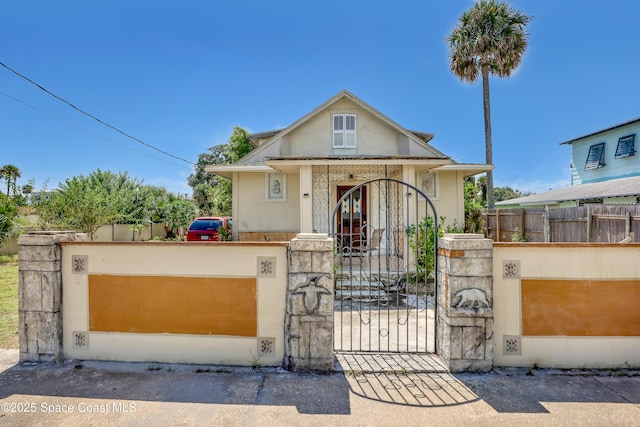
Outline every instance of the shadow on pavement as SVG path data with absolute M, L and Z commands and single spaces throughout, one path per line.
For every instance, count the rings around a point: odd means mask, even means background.
M 352 405 L 360 399 L 392 405 L 425 408 L 452 407 L 482 401 L 499 413 L 551 413 L 549 403 L 613 403 L 640 405 L 640 371 L 629 374 L 578 371 L 573 373 L 557 370 L 540 370 L 529 376 L 526 369 L 499 369 L 487 374 L 452 374 L 441 369 L 438 359 L 432 357 L 375 355 L 357 356 L 350 359 L 337 355 L 334 374 L 293 373 L 276 368 L 241 368 L 216 366 L 77 361 L 54 364 L 39 364 L 5 365 L 6 369 L 0 372 L 0 399 L 9 402 L 32 401 L 39 405 L 44 402 L 54 404 L 76 398 L 125 402 L 195 403 L 200 404 L 287 407 L 296 408 L 298 414 L 352 415 Z
M 499 413 L 549 413 L 544 403 L 605 403 L 640 404 L 640 377 L 612 376 L 607 371 L 555 370 L 540 370 L 530 375 L 528 369 L 500 369 L 488 374 L 454 374 L 455 378 Z
M 392 404 L 409 406 L 430 407 L 452 406 L 466 404 L 479 400 L 478 396 L 450 374 L 444 373 L 389 373 L 378 372 L 374 373 L 360 373 L 348 378 L 353 393 L 361 397 L 373 400 Z
M 15 365 L 0 373 L 0 399 L 10 398 L 15 395 L 34 397 L 39 401 L 55 402 L 55 398 L 76 398 L 121 401 L 141 401 L 236 405 L 268 405 L 296 407 L 298 412 L 304 414 L 350 414 L 349 391 L 350 387 L 343 374 L 321 375 L 309 373 L 291 373 L 277 368 L 264 368 L 258 369 L 162 364 L 77 361 L 72 363 Z

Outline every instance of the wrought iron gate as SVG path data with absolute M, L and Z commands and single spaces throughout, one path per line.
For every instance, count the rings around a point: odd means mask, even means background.
M 337 192 L 338 198 L 331 220 L 331 233 L 335 243 L 335 302 L 334 346 L 337 351 L 372 352 L 435 352 L 435 311 L 437 283 L 437 242 L 438 218 L 433 204 L 423 192 L 414 186 L 392 178 L 378 178 L 349 188 L 339 187 Z

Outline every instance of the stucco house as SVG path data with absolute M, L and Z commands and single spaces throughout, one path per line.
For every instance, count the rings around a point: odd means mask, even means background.
M 560 143 L 571 147 L 571 186 L 496 203 L 497 207 L 505 208 L 516 207 L 537 207 L 541 206 L 558 207 L 570 207 L 588 203 L 619 204 L 637 204 L 640 200 L 640 157 L 636 155 L 635 141 L 640 130 L 640 117 L 639 117 Z
M 414 186 L 426 193 L 435 206 L 438 216 L 446 217 L 446 223 L 464 224 L 463 178 L 493 169 L 492 165 L 458 163 L 431 145 L 434 134 L 406 129 L 348 91 L 343 90 L 284 129 L 251 134 L 250 138 L 257 148 L 233 165 L 208 165 L 206 171 L 231 180 L 233 189 L 232 206 L 234 240 L 287 240 L 299 233 L 331 233 L 332 211 L 342 194 L 355 186 L 377 178 L 392 178 Z M 378 192 L 365 186 L 357 195 L 356 203 L 362 221 L 375 221 L 377 216 L 385 215 L 377 209 L 382 203 Z

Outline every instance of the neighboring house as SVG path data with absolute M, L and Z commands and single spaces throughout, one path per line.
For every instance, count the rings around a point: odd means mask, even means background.
M 640 131 L 640 117 L 635 119 L 622 123 L 561 143 L 561 145 L 570 145 L 572 150 L 571 177 L 572 185 L 586 184 L 633 176 L 640 176 L 640 156 L 636 156 L 636 143 L 637 135 Z
M 234 238 L 238 240 L 283 240 L 292 238 L 298 233 L 331 232 L 331 214 L 340 197 L 350 188 L 376 178 L 393 178 L 415 186 L 427 192 L 435 206 L 438 216 L 445 216 L 447 224 L 464 225 L 464 207 L 463 178 L 491 170 L 493 165 L 475 164 L 459 164 L 429 144 L 434 134 L 407 130 L 349 92 L 344 90 L 333 97 L 286 128 L 249 135 L 256 148 L 233 165 L 208 165 L 206 171 L 231 180 L 233 189 L 232 204 Z M 358 196 L 364 219 L 374 223 L 379 212 L 375 208 L 381 204 L 375 191 L 362 191 Z
M 520 198 L 499 202 L 495 205 L 500 208 L 549 206 L 554 207 L 567 207 L 581 205 L 585 203 L 628 204 L 639 203 L 640 193 L 640 156 L 636 155 L 636 143 L 640 128 L 640 118 L 636 118 L 562 143 L 560 145 L 570 145 L 572 151 L 571 176 L 571 186 Z
M 623 178 L 612 180 L 587 184 L 576 185 L 531 195 L 524 197 L 502 201 L 496 203 L 497 208 L 514 208 L 525 207 L 529 208 L 549 206 L 551 208 L 559 208 L 579 206 L 588 203 L 619 204 L 635 204 L 640 202 L 640 175 L 635 177 Z

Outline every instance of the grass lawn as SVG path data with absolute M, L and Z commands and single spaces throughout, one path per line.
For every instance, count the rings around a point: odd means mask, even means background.
M 12 256 L 0 256 L 0 348 L 9 349 L 16 349 L 19 347 L 18 336 L 18 264 L 17 255 Z

